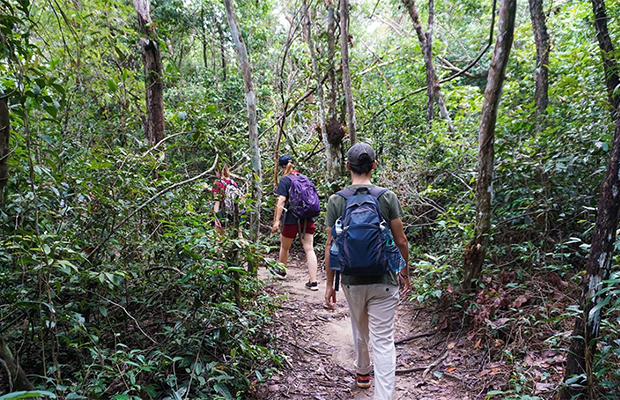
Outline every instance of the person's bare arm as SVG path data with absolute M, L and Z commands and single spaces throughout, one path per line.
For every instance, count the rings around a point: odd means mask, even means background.
M 284 210 L 284 205 L 286 201 L 286 197 L 281 195 L 279 195 L 277 199 L 275 212 L 274 215 L 274 219 L 272 229 L 272 233 L 274 233 L 278 231 L 279 226 L 282 214 Z
M 408 241 L 404 232 L 403 226 L 401 218 L 397 218 L 390 221 L 390 229 L 396 245 L 399 249 L 401 254 L 405 261 L 405 268 L 399 272 L 399 282 L 401 282 L 402 288 L 401 294 L 406 293 L 409 289 L 410 282 L 409 281 L 409 250 Z
M 329 268 L 329 252 L 331 241 L 331 226 L 327 230 L 327 238 L 325 252 L 325 258 L 326 280 L 325 303 L 330 309 L 334 310 L 336 302 L 336 293 L 334 287 L 334 282 L 335 272 Z

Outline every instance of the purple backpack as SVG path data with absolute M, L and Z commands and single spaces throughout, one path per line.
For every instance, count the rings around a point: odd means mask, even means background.
M 291 186 L 289 192 L 289 205 L 288 209 L 297 219 L 309 219 L 318 216 L 320 212 L 320 202 L 314 185 L 304 174 L 293 174 L 289 176 L 291 182 Z

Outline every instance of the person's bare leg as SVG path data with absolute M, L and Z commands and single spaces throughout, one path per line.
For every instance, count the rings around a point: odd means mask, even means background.
M 286 267 L 289 254 L 289 251 L 292 243 L 294 239 L 288 238 L 281 235 L 280 237 L 281 243 L 279 255 L 279 262 L 285 265 Z
M 317 257 L 314 250 L 313 245 L 313 235 L 307 233 L 301 236 L 301 241 L 306 257 L 307 264 L 310 282 L 317 282 Z

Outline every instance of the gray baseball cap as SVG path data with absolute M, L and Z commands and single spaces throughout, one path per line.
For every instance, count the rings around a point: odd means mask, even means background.
M 349 149 L 347 153 L 347 161 L 352 165 L 357 166 L 369 163 L 373 163 L 376 159 L 376 155 L 374 149 L 368 144 L 364 142 L 358 142 Z

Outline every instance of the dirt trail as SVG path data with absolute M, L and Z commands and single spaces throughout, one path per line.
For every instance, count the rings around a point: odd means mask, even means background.
M 335 311 L 324 308 L 325 272 L 319 270 L 319 291 L 309 291 L 304 285 L 308 278 L 302 251 L 302 260 L 295 254 L 289 263 L 286 281 L 275 280 L 264 268 L 258 274 L 265 281 L 266 290 L 274 295 L 281 295 L 280 306 L 274 317 L 274 334 L 277 338 L 275 345 L 286 353 L 288 366 L 283 374 L 272 377 L 257 391 L 260 399 L 373 399 L 374 386 L 364 391 L 355 386 L 353 365 L 354 355 L 350 323 L 346 301 L 342 293 L 338 292 L 338 303 Z M 396 388 L 393 399 L 442 400 L 465 400 L 482 399 L 489 390 L 499 389 L 503 383 L 506 372 L 502 365 L 493 366 L 486 363 L 481 349 L 476 349 L 459 331 L 441 330 L 435 328 L 432 322 L 441 317 L 420 308 L 414 303 L 401 300 L 397 310 L 395 335 L 397 359 Z

